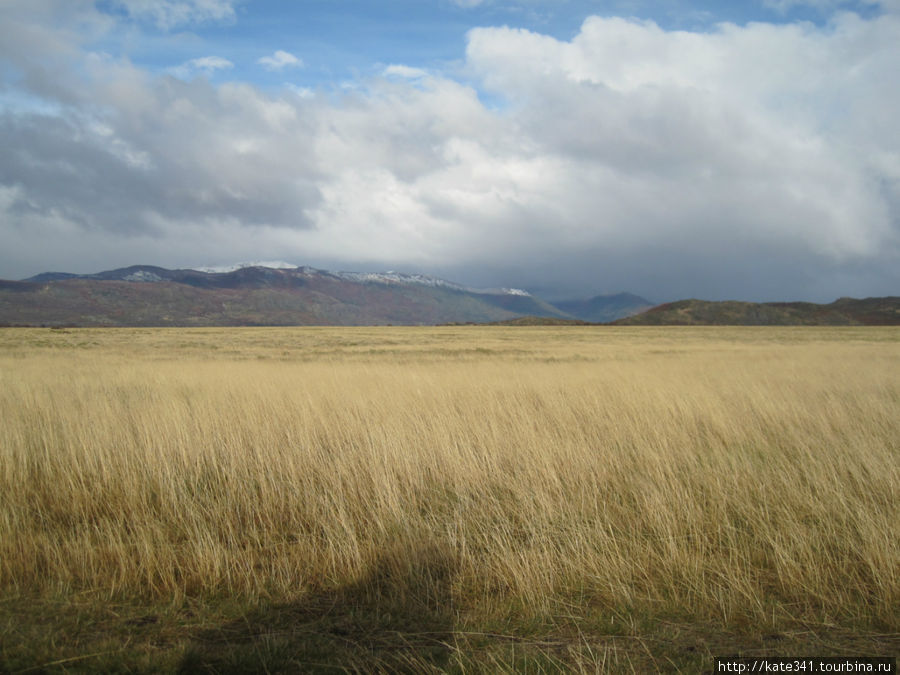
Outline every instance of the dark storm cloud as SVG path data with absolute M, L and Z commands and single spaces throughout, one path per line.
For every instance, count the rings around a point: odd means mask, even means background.
M 234 219 L 247 225 L 272 225 L 291 228 L 308 226 L 303 210 L 316 204 L 317 192 L 306 157 L 312 144 L 308 131 L 293 123 L 296 110 L 277 102 L 265 102 L 262 109 L 253 109 L 254 90 L 217 90 L 201 79 L 188 83 L 164 77 L 135 93 L 139 100 L 129 99 L 143 83 L 126 82 L 130 69 L 117 69 L 115 79 L 105 82 L 90 106 L 67 106 L 61 114 L 5 113 L 0 120 L 0 142 L 6 150 L 0 157 L 0 182 L 20 189 L 10 208 L 12 214 L 53 212 L 89 229 L 99 228 L 125 234 L 153 228 L 158 220 Z M 276 116 L 286 114 L 283 126 Z M 278 152 L 285 155 L 279 167 Z

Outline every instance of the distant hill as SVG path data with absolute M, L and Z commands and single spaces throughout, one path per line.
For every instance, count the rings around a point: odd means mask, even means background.
M 453 322 L 489 322 L 529 315 L 569 318 L 564 312 L 520 289 L 474 289 L 429 276 L 394 273 L 351 273 L 331 272 L 305 267 L 285 267 L 243 266 L 220 271 L 189 269 L 170 270 L 159 267 L 140 265 L 92 274 L 44 273 L 23 281 L 0 281 L 0 325 L 163 326 L 435 324 Z
M 606 323 L 641 312 L 653 307 L 653 303 L 643 298 L 630 293 L 622 293 L 607 295 L 599 295 L 589 299 L 560 301 L 553 303 L 555 307 L 578 319 L 593 323 Z
M 900 296 L 862 299 L 841 298 L 830 304 L 820 304 L 801 302 L 790 302 L 756 303 L 732 301 L 705 301 L 693 299 L 668 303 L 654 307 L 642 313 L 615 321 L 617 325 L 846 325 L 900 325 Z
M 527 316 L 491 322 L 483 325 L 510 326 L 588 326 L 596 324 L 578 319 L 565 319 L 553 317 Z

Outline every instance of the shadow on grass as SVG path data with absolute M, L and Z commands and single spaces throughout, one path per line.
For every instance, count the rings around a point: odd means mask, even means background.
M 414 548 L 405 547 L 384 555 L 375 562 L 366 576 L 355 583 L 327 592 L 314 594 L 297 603 L 271 606 L 255 610 L 241 619 L 196 635 L 177 670 L 182 673 L 315 672 L 441 672 L 451 657 L 454 620 L 451 597 L 451 586 L 454 566 L 450 555 L 436 546 L 421 546 Z

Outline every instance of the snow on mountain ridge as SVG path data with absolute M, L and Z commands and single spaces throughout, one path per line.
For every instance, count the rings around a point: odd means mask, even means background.
M 259 267 L 273 269 L 295 269 L 298 265 L 282 261 L 254 261 L 250 262 L 244 262 L 221 266 L 203 266 L 188 268 L 197 271 L 207 273 L 227 273 L 250 267 Z
M 384 272 L 350 272 L 344 271 L 334 272 L 317 269 L 305 266 L 297 266 L 293 264 L 281 261 L 253 261 L 224 266 L 210 266 L 189 268 L 197 271 L 208 273 L 227 273 L 250 267 L 257 267 L 275 269 L 288 269 L 297 270 L 305 276 L 312 276 L 320 274 L 325 274 L 349 281 L 360 283 L 414 284 L 432 287 L 439 287 L 479 294 L 502 295 L 531 296 L 527 291 L 515 288 L 499 288 L 479 289 L 422 274 L 409 274 L 391 270 Z
M 126 281 L 139 282 L 159 282 L 163 281 L 163 278 L 152 272 L 141 270 L 135 272 L 121 278 Z
M 438 287 L 447 287 L 462 290 L 467 290 L 464 286 L 441 279 L 419 274 L 414 274 L 398 273 L 393 271 L 381 272 L 342 272 L 330 273 L 336 276 L 350 281 L 363 282 L 390 283 L 413 283 L 423 285 Z
M 388 271 L 379 273 L 359 272 L 343 272 L 331 273 L 336 276 L 352 281 L 363 282 L 409 284 L 416 284 L 434 287 L 441 287 L 478 294 L 499 294 L 525 296 L 531 296 L 528 292 L 522 289 L 508 288 L 479 289 L 459 284 L 438 278 L 420 274 L 411 274 Z

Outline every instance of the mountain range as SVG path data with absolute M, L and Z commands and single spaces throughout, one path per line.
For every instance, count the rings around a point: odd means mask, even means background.
M 278 325 L 428 325 L 454 323 L 498 323 L 512 325 L 546 325 L 611 323 L 621 325 L 900 325 L 900 297 L 856 299 L 843 297 L 830 304 L 798 302 L 755 303 L 732 301 L 684 300 L 655 306 L 644 298 L 626 292 L 550 303 L 518 288 L 477 289 L 426 275 L 392 272 L 333 272 L 279 262 L 261 262 L 228 266 L 170 270 L 157 266 L 139 265 L 91 274 L 46 272 L 21 281 L 0 281 L 0 326 L 225 326 Z
M 566 311 L 518 288 L 476 289 L 426 275 L 396 273 L 331 272 L 307 267 L 294 267 L 284 263 L 259 263 L 218 268 L 176 269 L 139 265 L 85 275 L 49 271 L 21 281 L 0 281 L 0 325 L 161 326 L 304 325 L 404 325 L 452 323 L 485 323 L 529 316 L 545 318 L 594 320 L 599 316 L 618 318 L 653 305 L 649 301 L 627 294 L 600 296 L 584 302 L 585 314 L 580 313 L 576 304 Z

